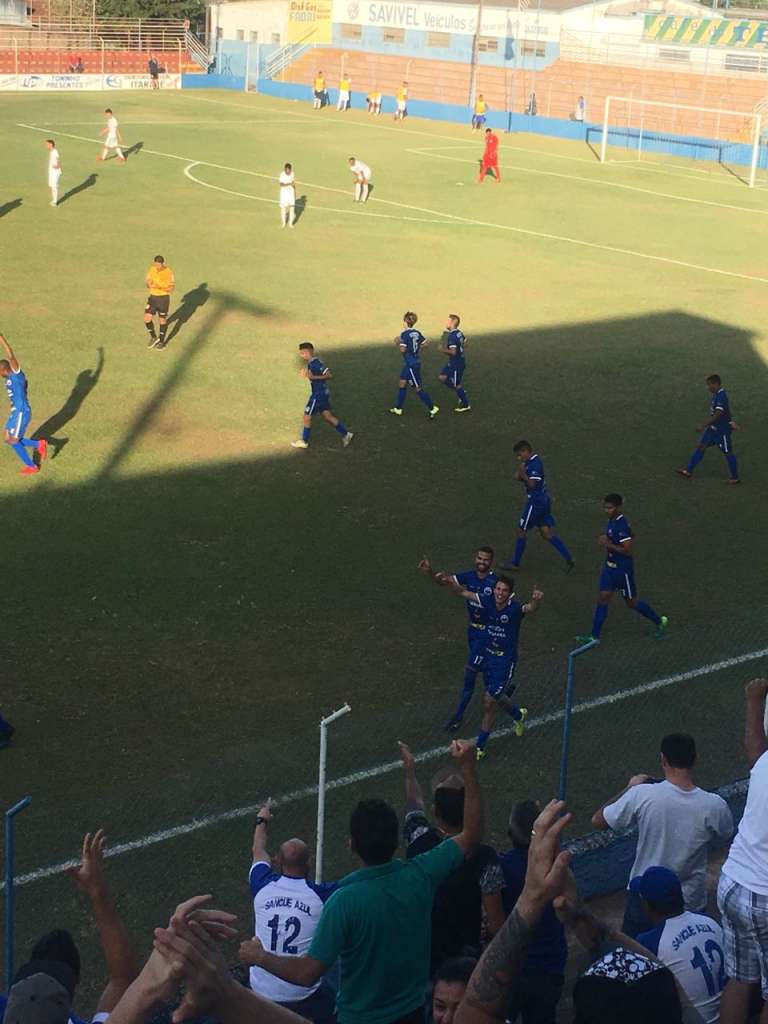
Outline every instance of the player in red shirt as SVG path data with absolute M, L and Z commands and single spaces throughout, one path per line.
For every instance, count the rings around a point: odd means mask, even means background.
M 499 138 L 489 127 L 485 131 L 485 148 L 481 162 L 479 178 L 477 182 L 481 184 L 489 170 L 493 170 L 495 179 L 498 184 L 501 180 L 498 159 L 498 152 Z

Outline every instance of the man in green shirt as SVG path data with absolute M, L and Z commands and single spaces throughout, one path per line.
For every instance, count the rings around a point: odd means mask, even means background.
M 363 864 L 362 868 L 342 879 L 336 892 L 326 902 L 307 956 L 285 957 L 266 952 L 257 938 L 241 944 L 240 958 L 296 985 L 311 986 L 338 960 L 341 968 L 336 1010 L 339 1024 L 420 1024 L 424 1019 L 424 1002 L 429 978 L 432 904 L 437 887 L 482 840 L 482 805 L 476 771 L 476 749 L 473 742 L 453 741 L 450 754 L 458 762 L 464 781 L 465 798 L 463 830 L 429 851 L 406 861 L 393 858 L 399 844 L 399 823 L 396 813 L 385 801 L 374 799 L 360 801 L 350 818 L 350 847 Z

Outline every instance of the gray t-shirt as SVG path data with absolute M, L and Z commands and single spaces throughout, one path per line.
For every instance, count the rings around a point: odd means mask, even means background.
M 705 881 L 708 845 L 712 842 L 724 842 L 733 834 L 734 826 L 731 813 L 725 801 L 717 795 L 698 788 L 684 790 L 666 780 L 660 783 L 634 785 L 616 801 L 603 809 L 606 824 L 615 829 L 638 826 L 638 844 L 630 878 L 641 875 L 648 867 L 659 865 L 674 871 L 681 881 L 686 910 L 702 911 L 706 903 Z

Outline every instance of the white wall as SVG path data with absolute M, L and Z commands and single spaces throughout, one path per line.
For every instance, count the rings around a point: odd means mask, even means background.
M 252 32 L 258 33 L 258 43 L 273 43 L 273 35 L 280 35 L 280 44 L 286 44 L 287 38 L 288 0 L 238 0 L 238 2 L 210 4 L 210 27 L 212 39 L 217 37 L 217 29 L 221 29 L 221 39 L 234 40 L 240 38 L 250 41 Z M 243 32 L 242 37 L 237 32 Z

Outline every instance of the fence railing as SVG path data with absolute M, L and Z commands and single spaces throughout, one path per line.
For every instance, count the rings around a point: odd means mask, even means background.
M 204 45 L 198 39 L 194 34 L 187 30 L 184 36 L 184 48 L 194 62 L 200 66 L 203 70 L 207 71 L 211 61 L 212 56 Z
M 0 49 L 14 38 L 26 49 L 59 49 L 64 50 L 93 49 L 102 39 L 107 49 L 139 50 L 143 51 L 176 49 L 179 42 L 185 43 L 188 37 L 195 38 L 189 31 L 188 24 L 182 21 L 162 21 L 135 19 L 74 19 L 65 21 L 33 21 L 24 26 L 15 26 L 11 29 L 0 30 Z

